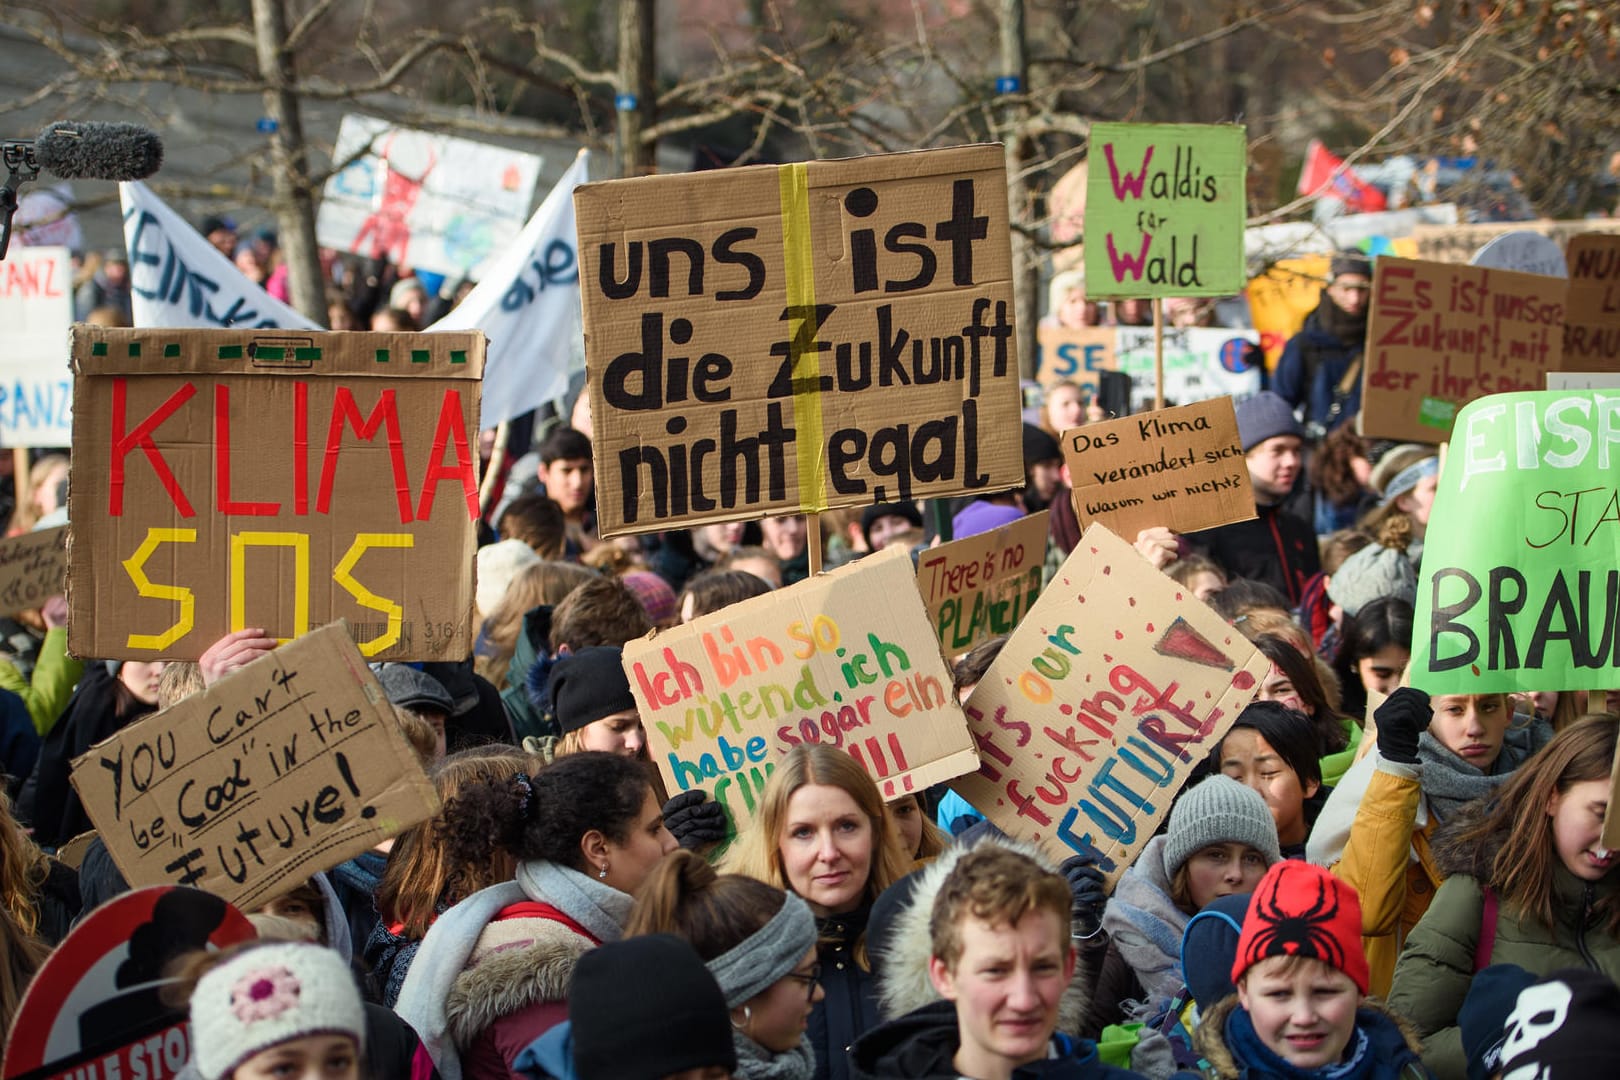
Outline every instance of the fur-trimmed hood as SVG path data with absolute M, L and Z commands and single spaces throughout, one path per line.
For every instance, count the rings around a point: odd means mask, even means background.
M 1222 1080 L 1234 1080 L 1244 1075 L 1250 1064 L 1238 1062 L 1227 1045 L 1225 1031 L 1228 1019 L 1239 1007 L 1239 997 L 1234 993 L 1203 1012 L 1193 1036 L 1194 1049 L 1208 1064 L 1207 1074 Z M 1379 1059 L 1394 1063 L 1403 1049 L 1415 1057 L 1421 1054 L 1423 1044 L 1410 1024 L 1374 998 L 1364 998 L 1357 1014 L 1357 1026 L 1368 1031 L 1374 1053 Z M 1396 1075 L 1391 1070 L 1374 1071 L 1373 1076 Z M 1423 1076 L 1428 1074 L 1420 1069 L 1412 1075 Z
M 930 921 L 935 899 L 958 860 L 973 847 L 959 843 L 949 846 L 931 863 L 890 887 L 895 896 L 884 895 L 892 902 L 898 901 L 898 911 L 882 913 L 883 897 L 874 909 L 873 922 L 884 925 L 869 925 L 867 943 L 877 981 L 879 1009 L 885 1021 L 891 1021 L 941 999 L 929 976 L 929 962 L 932 952 Z M 1059 1032 L 1077 1033 L 1087 1011 L 1092 974 L 1079 963 L 1059 1006 Z M 1052 873 L 1058 872 L 1052 861 L 1033 846 L 988 832 L 977 842 L 996 844 L 1028 856 Z
M 462 1051 L 496 1021 L 537 1003 L 565 1001 L 578 958 L 594 946 L 592 941 L 560 923 L 545 919 L 522 918 L 490 923 L 481 934 L 469 965 L 454 981 L 444 1003 L 448 1035 Z

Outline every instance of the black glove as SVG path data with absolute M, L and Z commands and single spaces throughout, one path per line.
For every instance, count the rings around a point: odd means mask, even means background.
M 1093 936 L 1101 927 L 1104 910 L 1108 899 L 1105 887 L 1105 876 L 1092 856 L 1076 855 L 1061 864 L 1059 871 L 1069 884 L 1072 898 L 1071 911 L 1076 930 L 1083 939 Z
M 1432 711 L 1429 695 L 1417 688 L 1402 687 L 1396 689 L 1383 704 L 1376 709 L 1374 716 L 1377 732 L 1377 747 L 1380 754 L 1386 760 L 1408 764 L 1418 764 L 1419 735 L 1428 728 L 1432 718 Z
M 724 808 L 718 803 L 706 800 L 706 793 L 701 790 L 693 790 L 673 796 L 663 807 L 664 823 L 683 849 L 694 850 L 725 840 L 729 831 L 729 825 Z

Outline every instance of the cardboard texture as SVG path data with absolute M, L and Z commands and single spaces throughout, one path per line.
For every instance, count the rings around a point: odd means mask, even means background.
M 1478 250 L 1499 236 L 1512 232 L 1532 231 L 1545 236 L 1566 247 L 1575 236 L 1588 232 L 1620 233 L 1620 220 L 1587 219 L 1571 220 L 1554 220 L 1543 219 L 1535 221 L 1456 224 L 1420 223 L 1409 230 L 1409 236 L 1416 246 L 1416 258 L 1445 262 L 1468 262 Z
M 1063 450 L 1070 473 L 1073 502 L 1081 527 L 1098 521 L 1120 536 L 1134 539 L 1141 530 L 1161 525 L 1181 534 L 1256 517 L 1252 488 L 1230 396 L 1205 401 L 1093 424 L 1064 433 Z
M 1499 394 L 1468 404 L 1459 415 L 1451 455 L 1442 469 L 1426 535 L 1414 621 L 1411 683 L 1434 695 L 1514 692 L 1530 687 L 1548 691 L 1599 690 L 1620 685 L 1620 568 L 1620 499 L 1611 453 L 1613 433 L 1620 428 L 1620 396 L 1602 389 Z
M 193 660 L 227 631 L 257 626 L 286 641 L 337 618 L 347 619 L 364 655 L 373 660 L 460 660 L 472 644 L 473 566 L 478 512 L 476 440 L 485 340 L 480 333 L 400 334 L 105 329 L 80 325 L 73 332 L 76 428 L 72 458 L 69 555 L 70 649 L 78 657 Z
M 1376 710 L 1388 699 L 1386 695 L 1374 689 L 1368 689 L 1366 706 L 1363 724 L 1363 737 L 1355 755 L 1355 760 L 1359 761 L 1376 747 L 1377 731 L 1375 716 Z
M 5 1080 L 163 1080 L 179 1076 L 191 1053 L 188 1011 L 183 1001 L 170 1000 L 161 992 L 179 981 L 168 974 L 173 963 L 201 948 L 217 950 L 257 939 L 257 929 L 239 910 L 200 890 L 173 886 L 126 891 L 83 915 L 32 978 L 14 1016 L 9 1036 L 0 1046 L 5 1055 L 0 1075 Z
M 1620 389 L 1620 371 L 1610 372 L 1592 372 L 1566 371 L 1564 372 L 1548 372 L 1546 376 L 1547 383 L 1546 388 L 1550 390 L 1595 389 Z
M 575 192 L 600 534 L 608 536 L 778 513 L 994 490 L 1021 484 L 1020 405 L 1003 151 L 995 145 L 620 180 L 580 186 Z
M 1098 391 L 1099 382 L 1097 372 L 1117 370 L 1115 357 L 1117 331 L 1110 327 L 1088 327 L 1079 329 L 1042 325 L 1038 330 L 1039 355 L 1036 376 L 1043 387 L 1066 381 L 1077 383 L 1088 396 L 1094 396 Z
M 1246 281 L 1244 257 L 1246 213 L 1246 134 L 1242 126 L 1096 123 L 1091 126 L 1087 184 L 1085 268 L 1088 298 L 1230 296 L 1242 292 Z
M 4 327 L 5 347 L 0 354 L 0 447 L 66 447 L 71 436 L 72 383 L 64 344 L 73 316 L 73 268 L 69 250 L 64 247 L 31 247 L 14 244 L 0 265 L 0 327 Z
M 847 751 L 864 766 L 888 800 L 978 768 L 976 754 L 905 552 L 894 549 L 625 645 L 624 664 L 655 759 L 670 795 L 700 787 L 725 808 L 736 832 L 753 822 L 759 795 L 778 760 L 800 743 L 824 743 Z
M 1562 278 L 1446 263 L 1383 257 L 1376 260 L 1357 430 L 1366 437 L 1430 443 L 1448 440 L 1458 408 L 1488 394 L 1541 389 L 1546 373 L 1561 368 L 1562 334 L 1567 284 Z
M 63 526 L 0 539 L 0 614 L 11 615 L 26 610 L 40 607 L 49 597 L 63 593 L 65 585 L 67 528 Z
M 393 708 L 341 623 L 319 629 L 255 661 L 207 689 L 129 727 L 74 760 L 71 780 L 118 867 L 132 886 L 179 884 L 203 888 L 248 911 L 438 812 L 438 795 L 400 731 Z
M 922 550 L 917 562 L 917 585 L 946 658 L 967 652 L 985 640 L 1011 632 L 1040 595 L 1050 512 L 1042 510 L 992 531 Z
M 1593 372 L 1620 372 L 1620 234 L 1594 234 L 1579 235 L 1570 241 L 1567 257 L 1570 274 L 1568 300 L 1563 342 L 1563 367 L 1574 371 Z
M 964 705 L 982 763 L 979 771 L 951 786 L 1005 832 L 1037 844 L 1058 861 L 1077 854 L 1094 856 L 1112 886 L 1156 830 L 1184 782 L 1247 705 L 1268 665 L 1263 655 L 1205 604 L 1155 569 L 1126 542 L 1100 525 L 1091 526 Z

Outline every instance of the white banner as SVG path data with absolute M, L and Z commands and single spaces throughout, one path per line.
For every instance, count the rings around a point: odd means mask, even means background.
M 381 119 L 351 113 L 342 119 L 333 154 L 334 162 L 354 161 L 328 179 L 316 219 L 317 238 L 322 246 L 438 273 L 453 279 L 483 280 L 494 274 L 494 260 L 504 252 L 506 239 L 524 222 L 541 173 L 541 157 L 488 144 L 393 125 Z
M 489 339 L 483 386 L 481 426 L 487 429 L 564 395 L 571 373 L 584 370 L 578 260 L 573 191 L 588 179 L 589 151 L 581 151 L 575 162 L 554 187 L 514 242 L 491 267 L 490 272 L 455 309 L 430 327 L 428 331 L 482 329 Z
M 140 182 L 120 183 L 125 237 L 131 272 L 133 320 L 136 327 L 217 329 L 222 327 L 253 328 L 322 329 L 315 323 L 275 299 L 247 277 L 180 216 Z
M 1248 346 L 1259 341 L 1258 331 L 1218 328 L 1164 328 L 1165 402 L 1183 405 L 1229 394 L 1240 401 L 1259 392 L 1261 384 L 1260 352 L 1250 351 Z M 1132 401 L 1135 409 L 1151 408 L 1154 397 L 1154 348 L 1152 327 L 1119 327 L 1116 349 L 1116 369 L 1133 377 Z M 1244 366 L 1251 357 L 1257 366 Z
M 64 447 L 71 444 L 71 406 L 72 388 L 67 335 L 72 321 L 72 291 L 73 271 L 67 247 L 31 247 L 14 245 L 0 265 L 0 322 L 6 347 L 0 351 L 0 447 Z

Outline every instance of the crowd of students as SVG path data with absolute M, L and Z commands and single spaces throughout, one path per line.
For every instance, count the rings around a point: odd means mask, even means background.
M 853 1079 L 871 1077 L 1244 1077 L 1549 1076 L 1614 1062 L 1602 1039 L 1576 1035 L 1620 1015 L 1620 889 L 1601 835 L 1620 726 L 1611 700 L 1537 692 L 1432 697 L 1406 682 L 1418 564 L 1439 468 L 1432 446 L 1367 444 L 1341 426 L 1312 440 L 1290 402 L 1265 392 L 1236 408 L 1258 518 L 1192 535 L 1145 529 L 1136 549 L 1247 635 L 1269 663 L 1256 694 L 1173 803 L 1164 825 L 1114 883 L 1083 858 L 1058 865 L 1001 833 L 948 786 L 886 802 L 856 758 L 826 745 L 801 745 L 775 764 L 749 829 L 733 837 L 724 810 L 698 792 L 664 792 L 622 663 L 623 644 L 806 577 L 808 522 L 796 515 L 609 541 L 595 535 L 589 409 L 581 407 L 508 468 L 478 556 L 478 644 L 465 664 L 383 665 L 377 675 L 442 799 L 438 815 L 252 912 L 261 941 L 193 958 L 176 978 L 191 993 L 192 1069 L 201 1076 Z M 60 603 L 1 627 L 10 658 L 1 663 L 0 1022 L 8 1024 L 33 973 L 81 916 L 127 888 L 101 841 L 69 845 L 92 826 L 67 777 L 72 759 L 97 740 L 220 679 L 276 647 L 262 628 L 226 635 L 193 664 L 85 663 L 68 658 Z M 914 550 L 1050 508 L 1049 570 L 1079 539 L 1057 435 L 1089 420 L 1083 395 L 1060 386 L 1023 434 L 1027 479 L 1022 489 L 948 504 L 886 503 L 820 517 L 829 566 L 895 544 Z M 956 691 L 965 701 L 1002 646 L 998 638 L 955 660 Z

